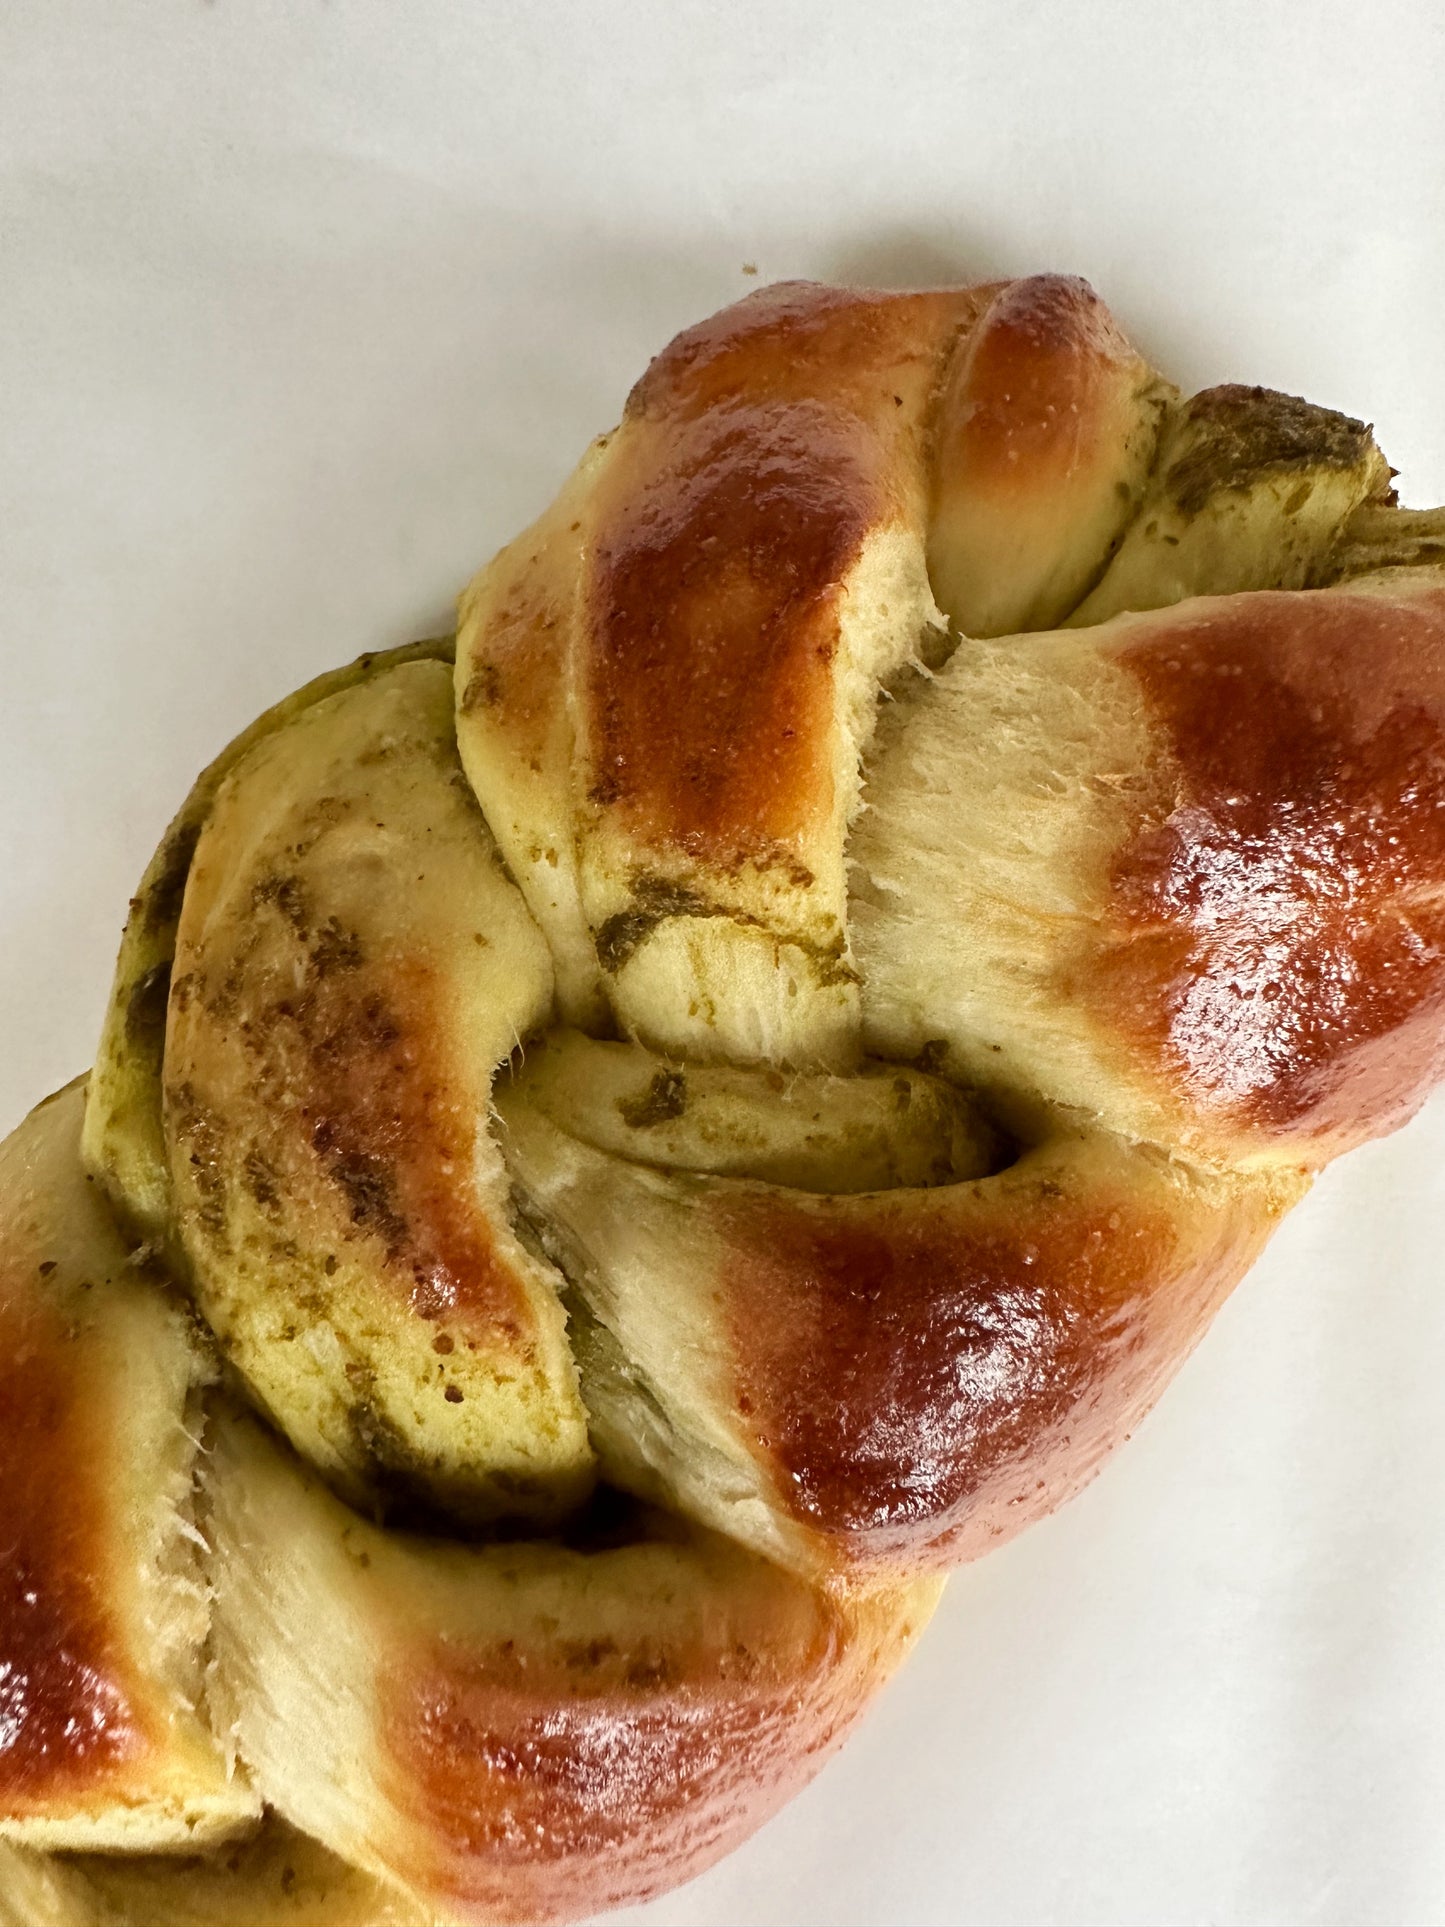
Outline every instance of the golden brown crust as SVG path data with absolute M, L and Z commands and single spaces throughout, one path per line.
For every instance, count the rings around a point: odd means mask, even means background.
M 940 466 L 966 471 L 978 491 L 1016 497 L 1065 487 L 1089 452 L 1101 391 L 1121 365 L 1132 374 L 1139 368 L 1139 356 L 1088 284 L 1074 277 L 1041 275 L 1010 283 L 998 293 L 959 358 L 936 451 Z
M 1066 617 L 1102 570 L 1142 491 L 1169 391 L 1138 354 L 1088 284 L 1072 276 L 1040 275 L 1006 284 L 959 348 L 936 416 L 928 561 L 935 594 L 950 618 L 967 635 L 984 636 L 1051 627 Z
M 677 849 L 728 870 L 745 862 L 790 864 L 810 880 L 798 849 L 832 808 L 830 663 L 837 643 L 836 589 L 877 514 L 877 500 L 848 435 L 807 408 L 729 409 L 726 423 L 708 422 L 692 437 L 676 433 L 661 487 L 625 470 L 615 477 L 621 500 L 598 528 L 587 692 L 593 729 L 593 801 L 616 808 L 629 830 L 654 845 Z
M 44 1272 L 55 1260 L 7 1242 L 0 1254 L 0 1413 L 4 1414 L 4 1464 L 0 1490 L 0 1815 L 42 1814 L 83 1790 L 88 1796 L 118 1778 L 154 1744 L 157 1734 L 134 1654 L 129 1654 L 109 1602 L 113 1586 L 114 1520 L 108 1515 L 112 1494 L 97 1472 L 106 1458 L 111 1360 L 56 1309 L 40 1301 Z
M 576 1542 L 454 1547 L 378 1531 L 348 1513 L 247 1422 L 221 1424 L 210 1470 L 213 1526 L 222 1551 L 217 1638 L 218 1689 L 234 1707 L 240 1743 L 274 1807 L 329 1847 L 453 1920 L 564 1920 L 649 1896 L 699 1871 L 752 1830 L 815 1772 L 927 1621 L 939 1591 L 936 1581 L 824 1594 L 724 1539 L 638 1507 L 620 1507 Z
M 439 1644 L 392 1673 L 382 1717 L 393 1771 L 404 1777 L 425 1842 L 417 1848 L 417 1882 L 475 1917 L 560 1921 L 646 1899 L 692 1878 L 740 1843 L 808 1781 L 843 1739 L 906 1640 L 896 1624 L 873 1650 L 866 1602 L 861 1611 L 764 1576 L 743 1625 L 724 1619 L 684 1648 L 642 1638 L 621 1644 L 605 1637 L 518 1653 L 509 1642 L 479 1653 Z M 888 1612 L 879 1606 L 877 1633 L 884 1633 Z
M 1200 603 L 1118 650 L 1169 750 L 1163 811 L 1147 815 L 1113 861 L 1111 910 L 1116 932 L 1101 956 L 1094 990 L 1115 1025 L 1161 1061 L 1185 1104 L 1244 1137 L 1294 1144 L 1315 1163 L 1400 1124 L 1421 1104 L 1445 1062 L 1445 586 L 1413 592 L 1264 594 Z
M 43 1847 L 98 1845 L 151 1850 L 222 1836 L 255 1815 L 256 1801 L 229 1778 L 223 1756 L 195 1711 L 206 1612 L 185 1519 L 197 1416 L 190 1401 L 205 1370 L 185 1320 L 164 1298 L 158 1278 L 137 1272 L 78 1158 L 84 1087 L 79 1081 L 34 1110 L 0 1148 L 0 1834 Z
M 904 406 L 889 383 L 900 368 L 927 363 L 978 320 L 1004 282 L 902 293 L 793 281 L 766 287 L 680 333 L 654 360 L 628 397 L 628 417 L 693 421 L 707 412 L 812 397 L 863 427 L 886 434 L 890 411 Z M 937 376 L 931 367 L 925 373 L 926 393 Z
M 541 552 L 548 539 L 560 547 L 562 535 L 580 533 L 580 523 L 523 539 L 494 564 L 488 615 L 489 647 L 486 657 L 470 669 L 458 692 L 458 718 L 487 715 L 494 727 L 506 733 L 513 753 L 526 764 L 539 765 L 561 720 L 565 720 L 569 638 L 566 624 L 573 586 L 565 568 L 545 568 Z
M 860 1199 L 809 1200 L 781 1193 L 716 1203 L 729 1257 L 716 1282 L 731 1330 L 739 1413 L 774 1466 L 786 1507 L 849 1564 L 911 1569 L 972 1559 L 1059 1506 L 1097 1472 L 1105 1456 L 1147 1413 L 1296 1194 L 1197 1192 L 1126 1157 L 1075 1155 L 1051 1146 L 988 1182 Z
M 646 842 L 683 851 L 727 871 L 745 862 L 806 865 L 807 841 L 834 809 L 833 684 L 841 586 L 869 534 L 907 508 L 920 397 L 932 391 L 939 353 L 985 304 L 985 290 L 940 295 L 870 296 L 805 283 L 765 290 L 677 338 L 637 385 L 601 491 L 586 609 L 586 683 L 592 731 L 593 794 Z
M 315 796 L 287 797 L 288 766 L 238 766 L 199 845 L 179 936 L 167 1062 L 167 1130 L 188 1203 L 184 1223 L 197 1258 L 212 1246 L 223 1265 L 233 1236 L 226 1221 L 236 1191 L 264 1221 L 279 1223 L 278 1243 L 296 1235 L 299 1202 L 311 1197 L 317 1218 L 372 1249 L 372 1271 L 380 1287 L 422 1320 L 452 1317 L 499 1345 L 527 1349 L 533 1324 L 523 1284 L 497 1254 L 488 1211 L 473 1178 L 491 1066 L 473 1064 L 461 1050 L 454 932 L 417 930 L 405 895 L 446 857 L 423 838 L 443 834 L 446 782 L 413 750 L 436 792 L 426 817 L 357 821 L 360 764 L 396 762 L 400 745 L 384 731 L 416 724 L 410 687 L 392 680 L 398 698 L 346 753 L 355 767 L 328 771 Z M 364 928 L 338 914 L 336 884 L 368 833 L 370 886 L 378 902 Z M 465 923 L 467 871 L 457 866 L 455 920 Z M 421 841 L 415 856 L 403 844 L 413 827 Z M 391 924 L 379 923 L 388 897 L 395 901 Z M 481 948 L 493 933 L 478 927 L 470 937 Z

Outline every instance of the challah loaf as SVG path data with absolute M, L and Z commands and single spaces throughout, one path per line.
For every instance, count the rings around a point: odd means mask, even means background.
M 1445 1034 L 1445 516 L 1402 511 L 1365 425 L 1271 391 L 1226 386 L 1185 401 L 1141 359 L 1082 282 L 1048 277 L 905 296 L 785 284 L 724 311 L 666 348 L 547 512 L 465 590 L 457 639 L 361 659 L 269 711 L 199 779 L 133 902 L 95 1072 L 32 1115 L 0 1154 L 0 1537 L 0 1922 L 348 1927 L 574 1919 L 682 1881 L 733 1846 L 817 1769 L 925 1624 L 944 1574 L 1069 1497 L 1143 1416 L 1278 1223 L 1329 1158 L 1404 1121 L 1440 1076 Z

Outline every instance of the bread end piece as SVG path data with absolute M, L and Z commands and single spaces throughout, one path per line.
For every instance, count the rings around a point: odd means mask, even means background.
M 260 1804 L 206 1724 L 202 1657 L 210 1604 L 191 1503 L 200 1421 L 199 1394 L 211 1371 L 187 1315 L 156 1278 L 138 1271 L 77 1152 L 85 1085 L 79 1080 L 32 1112 L 0 1149 L 0 1405 L 7 1417 L 0 1447 L 0 1541 L 10 1566 L 0 1600 L 0 1837 L 42 1848 L 154 1851 L 215 1841 L 255 1822 Z

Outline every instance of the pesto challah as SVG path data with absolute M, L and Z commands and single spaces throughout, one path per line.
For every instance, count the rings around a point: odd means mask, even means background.
M 464 592 L 457 637 L 372 657 L 313 683 L 253 725 L 199 780 L 134 899 L 95 1070 L 31 1114 L 0 1155 L 0 1921 L 148 1926 L 566 1920 L 665 1890 L 735 1845 L 816 1770 L 925 1623 L 944 1574 L 1068 1498 L 1144 1415 L 1278 1223 L 1329 1158 L 1404 1121 L 1439 1077 L 1445 1052 L 1445 518 L 1398 509 L 1388 467 L 1362 423 L 1266 390 L 1226 386 L 1185 401 L 1137 355 L 1084 283 L 1048 276 L 929 294 L 772 287 L 677 338 L 545 513 Z

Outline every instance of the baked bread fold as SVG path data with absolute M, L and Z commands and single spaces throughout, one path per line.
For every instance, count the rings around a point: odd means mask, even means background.
M 419 1898 L 448 1920 L 562 1920 L 635 1900 L 702 1870 L 755 1828 L 822 1765 L 929 1617 L 940 1586 L 923 1578 L 880 1590 L 821 1592 L 721 1538 L 648 1514 L 611 1520 L 592 1545 L 536 1541 L 468 1548 L 382 1531 L 356 1518 L 245 1419 L 223 1425 L 208 1474 L 218 1575 L 217 1691 L 268 1803 L 350 1864 Z
M 37 1927 L 357 1927 L 571 1919 L 661 1892 L 724 1854 L 815 1772 L 919 1634 L 946 1573 L 1070 1497 L 1142 1419 L 1279 1222 L 1331 1158 L 1406 1121 L 1445 1061 L 1445 512 L 1401 510 L 1370 428 L 1346 414 L 1242 385 L 1183 398 L 1133 347 L 1085 283 L 1046 276 L 907 295 L 784 283 L 699 324 L 664 349 L 547 511 L 464 590 L 457 637 L 362 659 L 269 710 L 198 779 L 133 901 L 94 1074 L 35 1113 L 0 1151 L 0 1915 Z
M 79 1160 L 83 1080 L 43 1102 L 0 1147 L 0 1415 L 5 1449 L 0 1505 L 0 1838 L 37 1847 L 145 1852 L 202 1845 L 241 1831 L 259 1816 L 259 1799 L 216 1740 L 206 1719 L 204 1653 L 210 1610 L 195 1515 L 195 1473 L 210 1367 L 185 1308 L 144 1265 L 137 1266 Z
M 500 1103 L 509 1158 L 531 1221 L 576 1287 L 574 1328 L 597 1450 L 609 1477 L 672 1502 L 802 1572 L 878 1575 L 942 1569 L 990 1548 L 1070 1497 L 1142 1418 L 1306 1182 L 1298 1175 L 1210 1174 L 1058 1114 L 996 1173 L 936 1184 L 827 1195 L 736 1177 L 670 1170 L 594 1148 L 529 1103 L 526 1071 Z
M 576 1507 L 592 1483 L 592 1460 L 554 1276 L 518 1242 L 507 1217 L 507 1174 L 486 1126 L 493 1071 L 551 1012 L 552 973 L 545 945 L 499 862 L 455 758 L 448 666 L 424 660 L 390 667 L 311 706 L 257 743 L 222 781 L 195 846 L 177 933 L 163 1078 L 176 1229 L 196 1304 L 261 1404 L 298 1447 L 356 1499 L 430 1499 L 473 1521 L 520 1516 L 541 1524 Z

